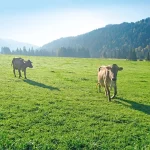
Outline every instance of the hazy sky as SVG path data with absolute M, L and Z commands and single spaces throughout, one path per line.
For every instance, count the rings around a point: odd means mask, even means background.
M 47 43 L 62 37 L 74 36 L 88 32 L 93 30 L 99 28 L 103 27 L 108 24 L 118 24 L 124 22 L 133 22 L 150 17 L 150 0 L 1 0 L 0 5 L 0 38 L 5 39 L 12 39 L 18 41 L 25 42 L 33 44 L 40 46 Z

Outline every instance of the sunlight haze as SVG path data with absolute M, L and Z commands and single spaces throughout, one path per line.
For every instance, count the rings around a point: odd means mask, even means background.
M 89 32 L 98 28 L 104 27 L 105 25 L 112 24 L 118 24 L 124 22 L 135 22 L 145 18 L 149 17 L 150 13 L 150 9 L 149 8 L 150 4 L 150 0 L 134 0 L 130 1 L 128 0 L 124 1 L 120 0 L 113 0 L 115 1 L 107 0 L 103 1 L 99 0 L 88 1 L 78 0 L 40 0 L 38 1 L 32 0 L 32 2 L 29 0 L 22 1 L 18 0 L 6 0 L 1 2 L 0 9 L 0 39 L 12 39 L 17 41 L 24 42 L 36 45 L 41 46 L 59 38 L 63 37 L 74 36 Z

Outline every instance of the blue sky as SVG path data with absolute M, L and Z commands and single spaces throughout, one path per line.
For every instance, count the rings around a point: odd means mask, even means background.
M 5 39 L 12 39 L 18 41 L 25 42 L 41 46 L 47 43 L 60 38 L 70 36 L 74 36 L 88 32 L 93 30 L 99 28 L 103 27 L 108 24 L 118 24 L 124 22 L 133 22 L 150 17 L 150 10 L 149 8 L 150 4 L 150 0 L 5 0 L 1 1 L 0 8 L 0 38 Z

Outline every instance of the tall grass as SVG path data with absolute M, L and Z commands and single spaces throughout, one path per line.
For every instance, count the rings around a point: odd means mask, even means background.
M 147 150 L 150 149 L 150 101 L 149 97 L 150 83 L 150 63 L 143 61 L 144 62 L 139 61 L 135 62 L 123 60 L 99 59 L 66 58 L 44 57 L 33 57 L 21 56 L 25 59 L 30 59 L 33 63 L 34 69 L 27 69 L 27 81 L 23 78 L 14 77 L 12 70 L 11 63 L 13 56 L 7 55 L 0 55 L 0 149 L 14 150 L 19 149 L 37 149 L 41 150 L 52 149 L 58 149 L 62 150 L 69 149 L 102 149 L 109 150 L 113 149 L 117 150 L 124 149 L 128 150 L 139 149 Z M 98 93 L 97 85 L 97 70 L 100 65 L 105 65 L 116 63 L 124 69 L 118 73 L 118 96 L 110 102 L 108 102 L 103 89 L 102 93 Z

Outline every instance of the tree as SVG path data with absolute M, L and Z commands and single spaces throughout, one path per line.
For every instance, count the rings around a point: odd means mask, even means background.
M 129 55 L 128 59 L 130 60 L 137 61 L 137 59 L 135 49 L 131 49 L 129 53 Z
M 30 55 L 33 55 L 31 56 L 35 55 L 35 52 L 32 46 L 30 53 Z
M 150 61 L 150 52 L 148 52 L 147 55 L 146 60 L 149 61 Z
M 1 53 L 4 54 L 11 54 L 11 52 L 9 48 L 10 47 L 2 47 L 1 49 Z
M 23 55 L 27 55 L 27 51 L 25 45 L 23 48 Z

